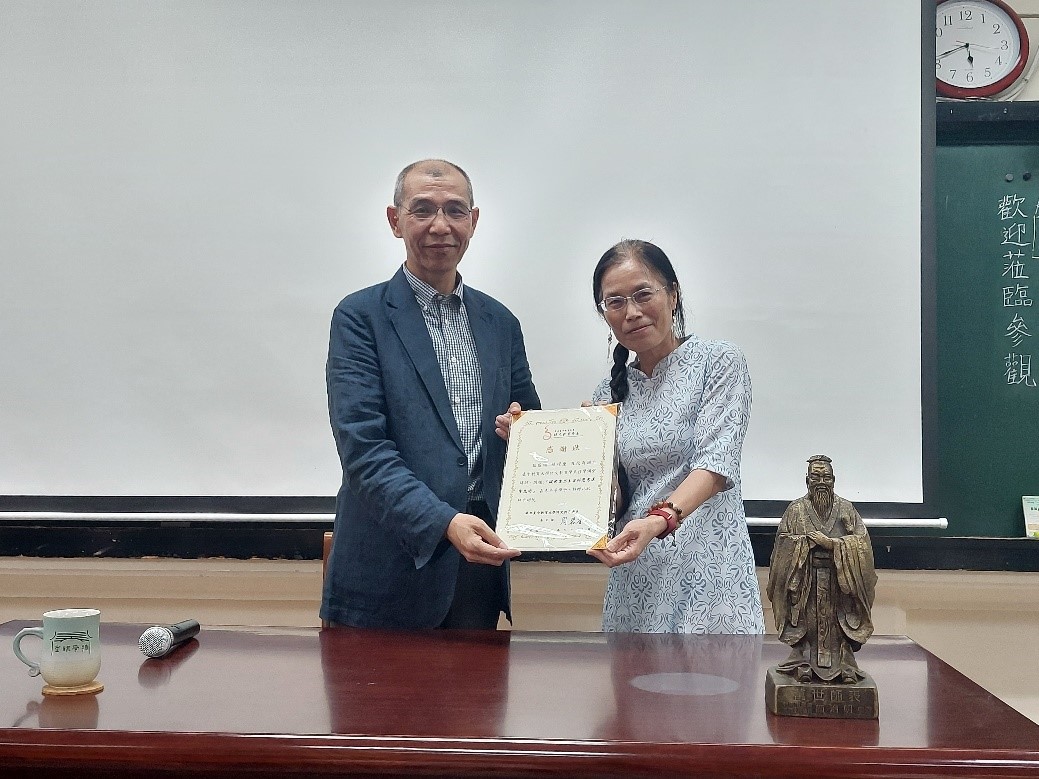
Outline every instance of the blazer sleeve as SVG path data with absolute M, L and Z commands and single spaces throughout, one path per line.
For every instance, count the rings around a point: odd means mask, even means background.
M 415 473 L 405 460 L 392 436 L 389 415 L 396 412 L 389 407 L 383 380 L 383 367 L 370 313 L 360 306 L 347 305 L 345 300 L 333 313 L 326 376 L 330 420 L 344 475 L 351 492 L 367 506 L 374 520 L 388 528 L 419 569 L 429 561 L 457 510 L 440 498 Z M 430 441 L 427 462 L 442 462 L 442 452 L 437 451 L 438 441 Z M 414 430 L 409 433 L 422 445 L 423 431 Z M 394 418 L 394 424 L 399 427 L 401 420 Z

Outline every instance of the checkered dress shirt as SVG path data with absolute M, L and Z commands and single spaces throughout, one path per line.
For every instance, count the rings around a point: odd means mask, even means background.
M 442 294 L 412 274 L 405 265 L 404 272 L 413 290 L 431 337 L 460 437 L 467 458 L 469 478 L 468 490 L 469 500 L 484 500 L 480 468 L 482 449 L 481 433 L 482 393 L 481 370 L 463 299 L 463 286 L 460 274 L 454 291 L 448 295 Z

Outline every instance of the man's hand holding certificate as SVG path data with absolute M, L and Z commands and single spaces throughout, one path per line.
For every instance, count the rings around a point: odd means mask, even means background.
M 612 522 L 618 404 L 551 411 L 525 411 L 514 417 L 510 429 L 496 533 L 509 547 L 523 551 L 581 551 L 604 546 L 610 536 Z

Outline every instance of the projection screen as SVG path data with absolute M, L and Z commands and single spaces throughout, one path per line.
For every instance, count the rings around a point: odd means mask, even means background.
M 746 352 L 754 382 L 754 407 L 743 458 L 744 498 L 785 501 L 800 494 L 807 456 L 824 451 L 836 460 L 841 494 L 853 500 L 914 504 L 922 501 L 921 352 L 921 9 L 903 0 L 807 0 L 798 3 L 599 0 L 328 2 L 6 0 L 0 7 L 5 43 L 0 53 L 0 270 L 0 493 L 11 495 L 333 496 L 341 472 L 327 421 L 324 374 L 330 313 L 343 295 L 392 276 L 405 255 L 384 219 L 395 176 L 406 163 L 431 155 L 455 161 L 471 175 L 482 218 L 460 270 L 466 283 L 500 298 L 521 320 L 535 381 L 546 408 L 578 405 L 608 371 L 607 329 L 594 308 L 589 277 L 600 254 L 623 237 L 653 240 L 671 257 L 682 283 L 690 326 L 701 337 L 733 341 Z

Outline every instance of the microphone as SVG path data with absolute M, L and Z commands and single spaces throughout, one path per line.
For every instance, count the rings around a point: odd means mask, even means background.
M 138 673 L 138 680 L 141 687 L 148 688 L 156 688 L 166 685 L 170 680 L 173 671 L 182 666 L 199 649 L 199 643 L 197 639 L 190 639 L 182 644 L 176 652 L 171 651 L 169 656 L 164 658 L 147 658 L 141 662 Z
M 187 620 L 168 626 L 153 626 L 144 631 L 139 641 L 139 648 L 147 656 L 153 658 L 160 658 L 168 655 L 176 648 L 198 634 L 200 630 L 200 623 L 195 620 Z

